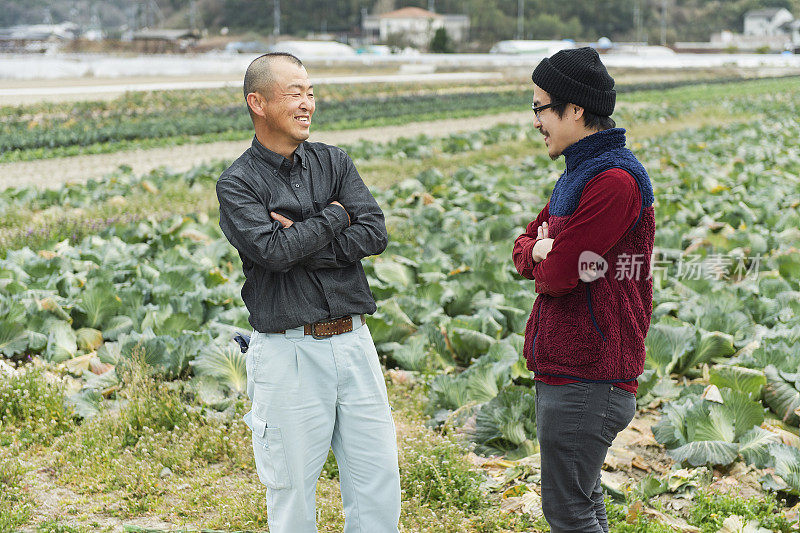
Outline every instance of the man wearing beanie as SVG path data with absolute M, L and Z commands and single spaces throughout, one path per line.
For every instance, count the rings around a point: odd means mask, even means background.
M 650 266 L 655 230 L 652 187 L 646 170 L 626 147 L 625 129 L 617 128 L 611 116 L 615 103 L 614 81 L 593 48 L 578 48 L 559 52 L 541 62 L 532 73 L 534 125 L 542 133 L 550 158 L 565 157 L 566 169 L 555 184 L 548 203 L 515 242 L 512 259 L 520 275 L 535 281 L 537 297 L 525 331 L 524 354 L 529 369 L 535 373 L 537 434 L 541 453 L 541 494 L 544 514 L 553 532 L 608 532 L 600 472 L 613 438 L 632 421 L 636 407 L 635 395 L 645 359 L 644 339 L 649 328 L 652 306 L 652 284 Z

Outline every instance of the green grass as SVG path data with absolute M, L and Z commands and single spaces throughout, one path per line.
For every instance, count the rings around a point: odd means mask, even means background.
M 766 493 L 762 496 L 743 499 L 727 494 L 716 493 L 706 488 L 695 492 L 684 517 L 688 524 L 700 528 L 703 533 L 715 533 L 723 527 L 724 520 L 734 515 L 741 517 L 744 524 L 753 521 L 761 527 L 770 531 L 786 533 L 797 530 L 796 523 L 792 523 L 781 514 L 782 506 L 774 494 Z M 631 506 L 637 502 L 633 499 L 625 505 L 606 501 L 610 531 L 625 533 L 671 533 L 676 530 L 641 512 L 630 512 Z
M 49 431 L 26 446 L 6 441 L 0 450 L 0 531 L 32 526 L 38 531 L 69 532 L 100 528 L 99 523 L 125 524 L 138 517 L 158 518 L 171 527 L 234 530 L 264 529 L 266 525 L 264 489 L 255 475 L 249 432 L 241 417 L 248 408 L 248 400 L 240 400 L 230 411 L 219 414 L 204 410 L 179 383 L 156 381 L 140 363 L 119 371 L 125 380 L 116 407 L 110 407 L 89 421 L 74 424 L 63 404 L 63 389 L 40 370 L 3 382 L 3 431 L 19 435 L 28 429 L 30 420 L 64 420 L 62 428 Z M 545 521 L 500 511 L 500 495 L 485 493 L 481 486 L 486 478 L 465 460 L 466 450 L 452 438 L 435 433 L 424 425 L 423 407 L 427 391 L 424 384 L 390 383 L 388 387 L 398 429 L 403 501 L 401 523 L 408 531 L 449 533 L 453 532 L 548 531 Z M 772 531 L 791 532 L 790 523 L 780 515 L 781 505 L 772 495 L 748 500 L 700 491 L 686 512 L 687 521 L 707 532 L 716 532 L 725 518 L 735 513 Z M 335 463 L 329 460 L 318 487 L 319 531 L 341 531 L 343 520 Z M 612 531 L 628 533 L 666 533 L 671 528 L 642 514 L 628 524 L 629 505 L 608 502 L 607 506 Z M 52 515 L 42 515 L 37 499 L 57 488 L 62 491 Z M 41 477 L 26 475 L 35 468 L 52 472 L 45 486 Z
M 694 500 L 695 504 L 691 511 L 690 523 L 702 528 L 703 533 L 714 533 L 722 527 L 725 518 L 735 515 L 742 517 L 745 523 L 752 520 L 756 521 L 760 526 L 771 531 L 787 533 L 796 530 L 797 523 L 792 524 L 780 514 L 781 507 L 775 495 L 768 493 L 762 496 L 750 498 L 745 500 L 734 496 L 706 491 L 699 491 Z
M 119 410 L 105 410 L 58 441 L 59 452 L 50 465 L 58 472 L 58 479 L 78 493 L 87 494 L 112 493 L 120 490 L 126 494 L 125 503 L 117 512 L 124 518 L 161 509 L 163 502 L 164 476 L 190 478 L 210 465 L 218 464 L 233 471 L 252 464 L 249 451 L 241 445 L 247 435 L 246 427 L 233 414 L 243 415 L 244 403 L 240 402 L 231 417 L 218 421 L 205 416 L 201 407 L 185 399 L 179 387 L 156 381 L 145 372 L 142 365 L 132 365 L 123 377 L 125 384 L 118 395 Z
M 43 369 L 29 366 L 23 374 L 0 380 L 0 425 L 4 430 L 0 439 L 0 446 L 22 449 L 37 445 L 49 445 L 60 435 L 71 430 L 74 426 L 72 409 L 66 405 L 63 387 L 60 383 L 47 383 Z
M 18 450 L 13 446 L 0 446 L 0 531 L 12 531 L 28 522 L 33 515 L 32 511 L 33 505 L 24 495 L 22 482 L 26 469 L 18 457 Z M 3 422 L 0 429 L 5 429 L 7 423 Z
M 82 529 L 63 524 L 58 520 L 46 520 L 38 525 L 36 529 L 37 533 L 81 533 Z
M 152 516 L 182 527 L 199 527 L 232 530 L 263 529 L 266 525 L 264 491 L 255 474 L 249 431 L 241 417 L 248 408 L 248 401 L 240 400 L 231 411 L 213 416 L 195 403 L 179 382 L 165 383 L 154 379 L 141 363 L 120 370 L 124 382 L 115 406 L 80 424 L 69 421 L 58 431 L 48 430 L 45 438 L 34 439 L 36 446 L 5 445 L 0 448 L 0 486 L 0 531 L 25 525 L 38 527 L 37 531 L 63 531 L 84 530 L 91 524 L 113 520 L 123 524 L 137 517 Z M 483 531 L 531 531 L 533 524 L 525 517 L 501 513 L 495 496 L 486 496 L 479 487 L 485 477 L 464 460 L 465 449 L 449 438 L 440 436 L 423 426 L 422 410 L 425 394 L 423 386 L 389 386 L 400 434 L 401 486 L 404 494 L 402 522 L 407 529 L 420 532 Z M 27 431 L 29 420 L 63 419 L 68 413 L 61 388 L 40 372 L 29 372 L 19 379 L 6 382 L 5 402 L 4 426 L 17 436 Z M 343 520 L 335 463 L 328 463 L 331 474 L 321 478 L 318 491 L 321 531 L 341 531 Z M 37 498 L 56 487 L 67 491 L 50 517 L 37 512 Z M 53 472 L 46 487 L 34 477 L 23 483 L 25 472 L 31 468 Z M 29 497 L 22 499 L 20 487 L 27 483 Z
M 644 515 L 638 515 L 630 524 L 628 520 L 629 510 L 628 506 L 616 503 L 606 500 L 606 508 L 610 532 L 611 531 L 622 533 L 674 533 L 675 529 L 667 525 L 657 521 Z

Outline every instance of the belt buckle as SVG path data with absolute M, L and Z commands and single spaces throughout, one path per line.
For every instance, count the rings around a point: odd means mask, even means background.
M 311 334 L 312 338 L 313 338 L 317 340 L 323 340 L 333 336 L 334 334 L 335 333 L 323 334 L 317 334 L 316 329 L 316 325 L 318 324 L 311 324 L 311 330 L 312 330 Z

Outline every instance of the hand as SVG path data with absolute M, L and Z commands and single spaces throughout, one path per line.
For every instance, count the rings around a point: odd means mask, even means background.
M 546 258 L 552 248 L 553 243 L 553 239 L 549 238 L 548 227 L 547 222 L 543 222 L 542 225 L 537 228 L 537 240 L 533 248 L 531 253 L 533 261 L 536 263 L 540 262 Z
M 337 205 L 343 209 L 347 215 L 348 217 L 348 227 L 351 223 L 351 221 L 349 213 L 347 211 L 341 203 L 335 200 L 331 202 L 330 205 Z
M 553 243 L 553 239 L 548 238 L 538 239 L 532 250 L 532 258 L 534 262 L 538 263 L 545 259 L 551 250 Z
M 275 212 L 270 212 L 270 216 L 275 220 L 282 224 L 283 228 L 286 229 L 293 225 L 293 221 Z
M 543 224 L 537 228 L 537 239 L 541 239 L 548 238 L 548 224 L 545 220 L 545 222 L 541 223 Z

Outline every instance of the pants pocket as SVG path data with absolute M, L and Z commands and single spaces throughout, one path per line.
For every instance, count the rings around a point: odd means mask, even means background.
M 252 441 L 256 468 L 260 481 L 270 489 L 287 489 L 292 487 L 287 458 L 281 429 L 276 427 L 267 427 L 266 421 L 257 415 L 254 408 L 252 415 Z
M 608 402 L 601 435 L 611 443 L 619 432 L 626 428 L 633 418 L 636 410 L 636 401 L 635 396 L 631 393 L 615 386 L 610 386 L 608 394 Z
M 371 375 L 372 381 L 371 386 L 365 387 L 365 391 L 375 398 L 387 403 L 388 405 L 388 393 L 378 354 L 369 330 L 367 324 L 355 331 L 358 338 Z

